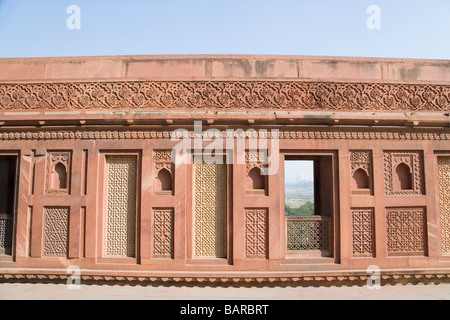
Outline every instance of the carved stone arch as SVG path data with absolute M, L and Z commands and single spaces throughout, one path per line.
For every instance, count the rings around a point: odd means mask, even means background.
M 67 178 L 68 174 L 67 173 L 67 168 L 66 166 L 63 162 L 59 161 L 55 163 L 54 163 L 53 167 L 51 172 L 52 172 L 51 178 L 52 180 L 52 189 L 66 189 L 67 187 Z
M 70 189 L 71 161 L 71 151 L 49 151 L 48 155 L 48 159 L 46 181 L 46 193 L 51 194 L 68 194 Z
M 413 189 L 412 180 L 412 172 L 411 167 L 407 164 L 403 162 L 401 162 L 396 166 L 395 173 L 396 173 L 394 183 L 394 189 L 397 190 L 411 190 Z
M 353 183 L 352 189 L 366 189 L 370 188 L 369 173 L 368 175 L 367 171 L 362 168 L 358 168 L 353 172 L 352 177 L 352 185 Z
M 262 170 L 258 166 L 254 166 L 248 170 L 246 178 L 246 189 L 251 190 L 265 190 L 266 186 L 266 180 L 264 175 L 262 175 Z
M 161 168 L 158 172 L 156 178 L 156 190 L 157 192 L 164 191 L 172 191 L 173 189 L 173 181 L 171 172 L 167 169 L 165 168 Z

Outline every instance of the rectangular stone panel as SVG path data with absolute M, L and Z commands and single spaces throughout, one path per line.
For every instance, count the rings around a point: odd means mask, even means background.
M 45 207 L 44 210 L 44 237 L 43 254 L 46 256 L 67 256 L 68 240 L 69 214 L 69 207 Z
M 425 208 L 421 207 L 404 207 L 400 208 L 387 208 L 387 224 L 388 256 L 422 256 L 426 255 L 426 248 L 427 244 L 426 237 L 426 223 Z
M 152 230 L 153 236 L 153 258 L 172 259 L 173 255 L 174 246 L 173 242 L 174 238 L 174 218 L 173 209 L 169 208 L 160 208 L 156 209 L 153 209 L 153 226 Z
M 107 185 L 106 216 L 106 256 L 135 257 L 136 216 L 136 190 L 137 168 L 137 156 L 106 156 L 107 168 Z
M 245 209 L 245 255 L 247 259 L 267 259 L 268 251 L 268 210 L 264 208 L 260 209 Z
M 442 253 L 446 255 L 450 255 L 450 185 L 450 157 L 449 156 L 445 157 L 438 157 L 438 173 L 439 195 L 439 204 L 441 219 L 442 250 Z
M 384 176 L 385 184 L 385 191 L 386 195 L 408 195 L 425 194 L 423 159 L 423 151 L 406 151 L 400 150 L 398 151 L 385 151 L 383 155 Z
M 353 256 L 358 257 L 373 257 L 375 249 L 374 217 L 374 212 L 373 208 L 352 208 L 352 236 L 353 252 Z
M 212 164 L 200 163 L 194 165 L 194 256 L 204 258 L 226 258 L 227 254 L 227 242 L 226 238 L 227 222 L 227 171 L 226 164 Z

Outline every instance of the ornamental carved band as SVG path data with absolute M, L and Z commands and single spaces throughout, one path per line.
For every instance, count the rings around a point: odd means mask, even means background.
M 268 235 L 268 209 L 245 209 L 245 254 L 247 259 L 267 259 Z
M 49 256 L 67 256 L 68 240 L 69 212 L 69 207 L 46 207 L 44 213 L 44 240 L 43 251 L 44 255 Z
M 35 110 L 114 109 L 266 109 L 329 110 L 406 110 L 441 111 L 450 109 L 450 87 L 446 85 L 414 84 L 368 83 L 316 82 L 296 81 L 119 81 L 113 82 L 32 83 L 23 83 L 19 84 L 7 83 L 0 84 L 0 110 Z
M 227 254 L 227 248 L 226 233 L 227 225 L 226 221 L 227 177 L 227 170 L 225 164 L 207 164 L 203 163 L 194 165 L 194 256 L 208 258 L 226 258 Z
M 74 129 L 66 130 L 62 129 L 54 130 L 42 129 L 40 130 L 6 130 L 0 132 L 0 140 L 5 141 L 28 140 L 133 140 L 156 139 L 165 139 L 170 140 L 172 136 L 180 138 L 194 138 L 194 132 L 177 132 L 166 130 L 100 130 L 84 129 L 80 130 Z M 429 140 L 446 141 L 450 140 L 450 133 L 444 132 L 440 129 L 408 129 L 388 130 L 367 128 L 361 129 L 347 129 L 341 128 L 338 130 L 330 128 L 331 129 L 309 129 L 280 131 L 277 133 L 271 132 L 272 138 L 287 139 L 314 139 L 365 140 L 400 140 L 405 141 L 414 140 L 425 141 Z M 236 133 L 229 133 L 224 130 L 222 133 L 222 138 L 238 138 L 241 136 Z M 251 138 L 270 138 L 269 133 L 254 132 Z
M 387 208 L 387 224 L 388 250 L 388 256 L 425 256 L 427 243 L 426 238 L 426 225 L 425 208 L 419 207 L 407 207 L 403 208 Z
M 153 258 L 168 259 L 173 259 L 173 240 L 174 235 L 173 224 L 174 224 L 173 217 L 173 209 L 154 209 L 153 212 Z
M 375 245 L 374 222 L 374 212 L 373 208 L 353 208 L 352 211 L 352 232 L 353 252 L 353 256 L 358 257 L 374 257 Z
M 448 255 L 450 254 L 450 186 L 450 157 L 449 156 L 445 157 L 438 157 L 438 173 L 439 195 L 439 203 L 441 218 L 442 249 L 442 253 Z
M 107 181 L 106 214 L 106 255 L 111 256 L 135 257 L 136 201 L 137 156 L 106 156 L 107 168 Z
M 309 218 L 303 217 L 300 219 L 289 219 L 286 221 L 287 225 L 287 250 L 292 251 L 296 251 L 319 250 L 328 252 L 330 248 L 330 219 L 327 217 L 313 217 Z

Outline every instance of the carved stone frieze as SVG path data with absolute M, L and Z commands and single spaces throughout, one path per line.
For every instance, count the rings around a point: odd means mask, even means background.
M 261 109 L 296 110 L 411 110 L 437 111 L 448 110 L 450 105 L 450 86 L 429 84 L 360 83 L 338 82 L 275 81 L 117 81 L 113 82 L 67 82 L 39 83 L 0 83 L 0 110 L 80 110 L 103 109 L 193 109 Z

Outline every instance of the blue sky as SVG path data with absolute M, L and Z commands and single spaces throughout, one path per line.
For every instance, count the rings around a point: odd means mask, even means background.
M 294 55 L 345 56 L 443 59 L 450 59 L 450 0 L 409 1 L 391 0 L 311 0 L 307 1 L 295 0 L 183 0 L 12 0 L 0 0 L 0 57 L 34 57 L 112 55 L 191 54 L 261 54 Z M 71 4 L 80 7 L 80 29 L 67 29 L 66 22 L 70 15 L 66 11 Z M 369 5 L 376 5 L 380 10 L 380 29 L 369 29 L 366 24 L 371 15 L 366 12 Z

